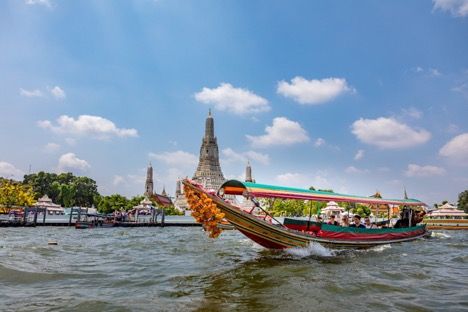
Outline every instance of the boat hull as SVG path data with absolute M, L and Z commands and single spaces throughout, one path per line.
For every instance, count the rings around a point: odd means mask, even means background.
M 428 234 L 424 225 L 403 229 L 388 229 L 380 234 L 366 229 L 366 231 L 371 231 L 373 236 L 366 236 L 362 229 L 346 228 L 321 224 L 320 230 L 315 232 L 311 231 L 301 231 L 288 228 L 280 224 L 273 224 L 263 219 L 242 210 L 219 197 L 208 193 L 187 181 L 183 183 L 189 187 L 197 194 L 204 193 L 216 204 L 217 208 L 225 214 L 225 219 L 246 236 L 264 247 L 272 249 L 282 249 L 296 247 L 306 247 L 314 242 L 339 248 L 366 248 L 378 245 L 414 240 L 423 237 Z

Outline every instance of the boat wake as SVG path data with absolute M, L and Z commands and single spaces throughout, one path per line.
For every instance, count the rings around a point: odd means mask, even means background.
M 380 245 L 373 247 L 370 248 L 366 251 L 381 252 L 382 252 L 387 249 L 391 248 L 393 247 L 389 244 L 383 244 L 385 245 Z
M 317 243 L 311 242 L 309 246 L 301 248 L 297 247 L 286 249 L 285 252 L 290 255 L 294 257 L 299 259 L 313 256 L 324 257 L 331 257 L 335 256 L 335 252 Z
M 445 233 L 432 231 L 431 236 L 431 238 L 439 238 L 444 239 L 451 238 L 451 236 Z

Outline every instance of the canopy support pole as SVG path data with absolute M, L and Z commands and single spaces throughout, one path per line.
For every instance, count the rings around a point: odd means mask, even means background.
M 311 218 L 312 214 L 312 201 L 310 201 L 310 206 L 308 219 L 307 226 L 307 231 L 309 231 Z

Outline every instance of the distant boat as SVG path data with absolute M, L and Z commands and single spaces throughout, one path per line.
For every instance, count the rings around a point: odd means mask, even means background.
M 468 214 L 454 206 L 448 203 L 446 203 L 437 209 L 429 212 L 423 222 L 425 223 L 428 229 L 437 230 L 468 230 Z
M 415 225 L 408 227 L 371 229 L 335 226 L 307 220 L 286 219 L 283 223 L 276 222 L 268 213 L 260 207 L 256 197 L 322 201 L 348 202 L 359 203 L 400 205 L 413 208 L 426 205 L 416 199 L 408 199 L 398 200 L 340 194 L 336 193 L 267 185 L 231 180 L 224 183 L 220 188 L 217 194 L 208 191 L 193 181 L 187 179 L 182 182 L 186 188 L 186 195 L 192 210 L 207 210 L 202 207 L 212 207 L 213 203 L 224 214 L 224 218 L 230 222 L 234 227 L 246 236 L 264 247 L 272 249 L 282 249 L 294 247 L 306 247 L 313 242 L 335 247 L 364 248 L 385 244 L 409 241 L 424 237 L 429 234 L 425 225 Z M 255 205 L 250 211 L 237 207 L 226 195 L 243 195 L 251 200 Z M 256 207 L 263 211 L 264 215 L 260 216 L 252 214 Z
M 112 227 L 116 226 L 116 223 L 105 218 L 105 216 L 98 214 L 82 214 L 79 218 L 75 223 L 75 228 L 78 229 L 98 228 L 99 227 Z

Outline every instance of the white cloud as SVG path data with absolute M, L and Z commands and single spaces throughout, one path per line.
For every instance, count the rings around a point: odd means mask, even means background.
M 60 149 L 60 145 L 56 143 L 47 143 L 43 148 L 43 150 L 47 153 L 52 153 L 56 152 Z
M 428 69 L 430 76 L 435 77 L 441 76 L 442 75 L 440 71 L 438 69 L 434 68 L 429 68 L 429 71 Z
M 419 66 L 416 67 L 411 70 L 415 72 L 416 73 L 420 73 L 425 75 L 426 76 L 434 78 L 437 77 L 441 76 L 443 74 L 436 68 L 423 68 Z
M 137 137 L 138 133 L 136 129 L 131 129 L 117 128 L 115 124 L 111 121 L 102 117 L 87 115 L 80 115 L 76 120 L 72 117 L 66 115 L 62 115 L 57 120 L 57 124 L 55 127 L 49 120 L 39 121 L 38 123 L 39 127 L 50 130 L 56 133 L 79 136 L 90 136 L 99 139 L 108 139 L 113 136 L 122 137 Z
M 246 135 L 247 139 L 254 145 L 258 147 L 263 147 L 277 145 L 291 145 L 297 143 L 305 142 L 310 141 L 306 131 L 304 130 L 298 122 L 292 121 L 284 117 L 275 117 L 272 126 L 267 126 L 265 129 L 266 134 L 264 135 L 256 136 Z
M 22 170 L 18 169 L 13 165 L 9 163 L 4 161 L 0 161 L 0 176 L 9 179 L 21 180 L 23 177 L 24 173 Z
M 225 158 L 223 160 L 227 162 L 234 162 L 247 163 L 247 161 L 255 161 L 259 163 L 264 165 L 268 165 L 270 160 L 269 156 L 268 154 L 264 154 L 253 151 L 242 152 L 242 153 L 237 152 L 230 148 L 222 149 L 222 153 Z
M 468 165 L 468 133 L 463 133 L 453 138 L 440 149 L 439 154 L 454 162 L 458 164 L 464 165 Z
M 294 187 L 304 188 L 308 188 L 313 185 L 315 189 L 327 189 L 331 188 L 331 185 L 327 178 L 322 175 L 318 174 L 314 176 L 310 176 L 305 174 L 299 173 L 293 173 L 287 172 L 287 173 L 276 175 L 275 179 L 280 185 Z
M 43 93 L 38 89 L 31 90 L 31 91 L 20 88 L 20 94 L 21 96 L 30 97 L 42 97 L 43 95 Z
M 367 173 L 370 171 L 366 169 L 360 169 L 353 166 L 348 166 L 345 170 L 346 173 L 351 174 L 360 174 Z
M 325 144 L 327 142 L 322 138 L 317 138 L 314 143 L 315 148 L 316 147 L 319 147 Z
M 65 91 L 58 86 L 56 86 L 51 89 L 50 88 L 50 92 L 56 99 L 61 100 L 65 99 L 66 98 L 66 94 Z
M 466 96 L 468 96 L 468 82 L 464 82 L 453 88 L 450 90 L 457 92 L 458 92 Z
M 365 154 L 365 151 L 361 149 L 359 150 L 358 150 L 354 157 L 354 160 L 359 160 L 363 158 Z
M 153 153 L 149 153 L 149 157 L 164 163 L 169 166 L 183 168 L 192 167 L 196 165 L 198 160 L 197 156 L 191 153 L 179 150 L 174 152 Z
M 293 99 L 301 104 L 309 104 L 314 105 L 323 103 L 331 100 L 346 92 L 355 92 L 355 88 L 349 87 L 345 78 L 328 78 L 320 80 L 315 79 L 309 80 L 304 79 L 303 77 L 297 76 L 291 80 L 291 84 L 285 81 L 279 81 L 277 88 L 277 93 L 289 98 Z
M 142 190 L 144 189 L 144 187 L 146 180 L 146 174 L 128 174 L 125 180 L 125 181 L 135 185 L 140 185 Z M 156 179 L 157 179 L 157 175 L 152 176 Z M 146 169 L 145 170 L 146 172 Z
M 68 145 L 72 146 L 76 145 L 76 140 L 72 138 L 66 138 L 65 141 Z
M 447 130 L 445 130 L 449 133 L 455 134 L 456 133 L 460 131 L 460 129 L 458 125 L 452 123 L 447 126 Z
M 195 99 L 199 102 L 206 104 L 213 104 L 217 110 L 229 112 L 240 115 L 263 112 L 269 111 L 270 107 L 267 100 L 246 89 L 238 88 L 233 87 L 230 83 L 221 83 L 219 87 L 212 89 L 204 87 L 201 92 L 195 93 Z
M 433 10 L 439 9 L 443 11 L 449 11 L 453 16 L 462 17 L 467 16 L 468 14 L 468 0 L 433 0 L 434 5 Z
M 409 177 L 421 177 L 438 176 L 443 175 L 446 173 L 445 169 L 440 167 L 427 165 L 426 166 L 422 166 L 414 164 L 409 164 L 407 170 L 405 171 L 405 175 Z
M 84 171 L 90 168 L 90 166 L 88 162 L 82 159 L 80 159 L 73 153 L 67 153 L 62 155 L 59 159 L 57 168 L 59 172 L 65 172 L 65 171 L 77 169 L 77 170 Z
M 47 7 L 50 8 L 52 7 L 52 2 L 51 4 L 50 0 L 25 0 L 25 3 L 28 5 L 42 5 Z
M 425 143 L 431 138 L 431 134 L 427 131 L 423 129 L 414 129 L 403 123 L 401 123 L 392 118 L 381 117 L 376 119 L 360 119 L 354 122 L 352 126 L 352 131 L 360 141 L 368 144 L 377 146 L 383 149 L 390 149 L 405 148 Z
M 114 175 L 112 183 L 115 186 L 117 186 L 122 184 L 125 183 L 125 178 L 122 176 L 118 175 Z
M 413 107 L 409 107 L 408 109 L 402 109 L 403 114 L 404 116 L 408 116 L 415 119 L 419 119 L 423 116 L 423 112 Z

